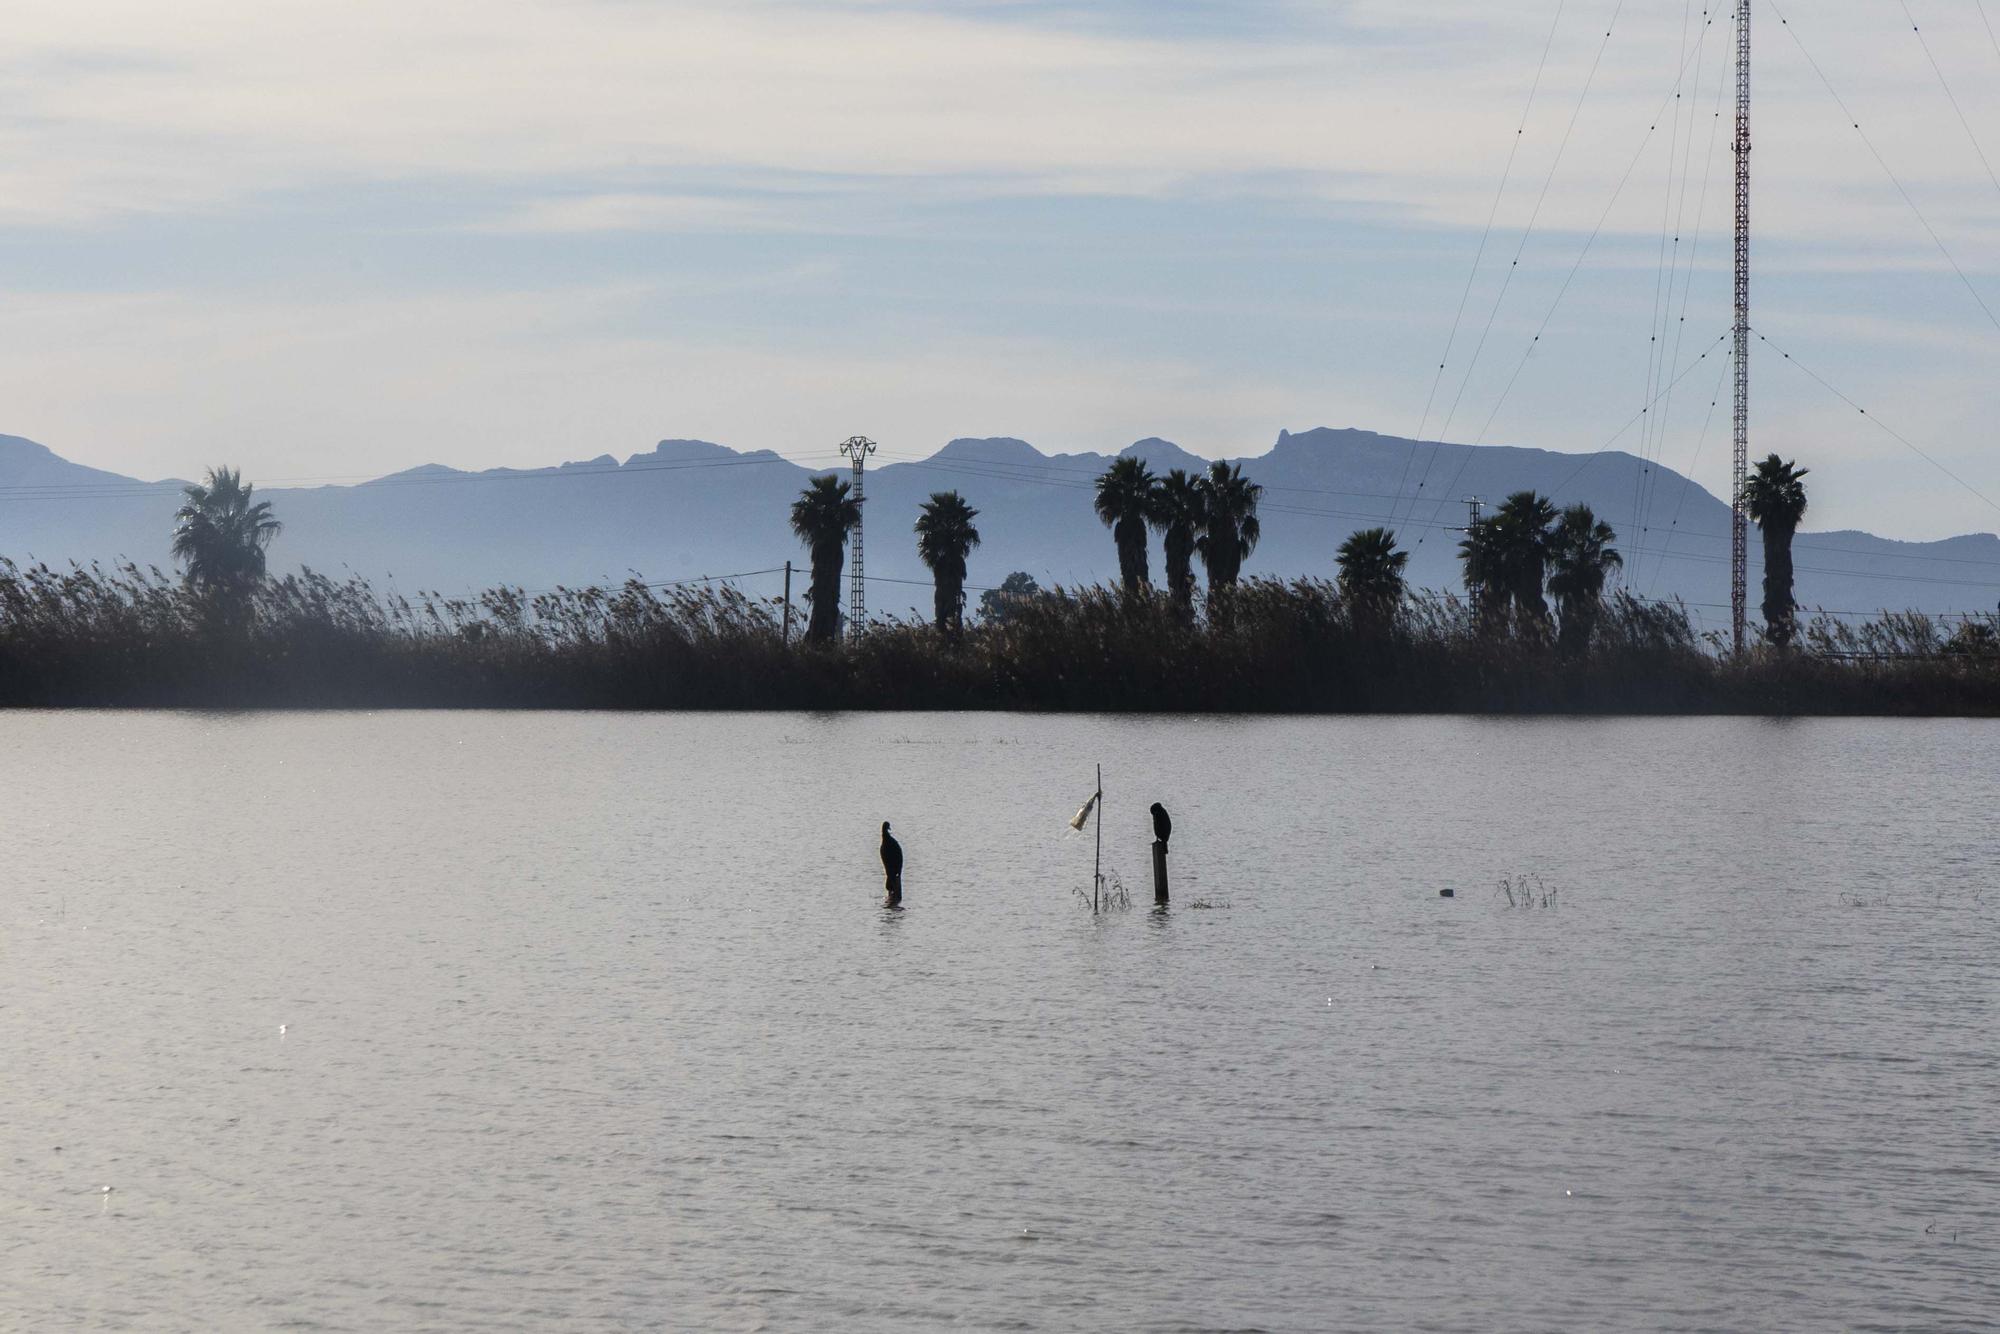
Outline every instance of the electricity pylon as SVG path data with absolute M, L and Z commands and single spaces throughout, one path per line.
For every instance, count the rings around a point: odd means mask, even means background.
M 848 632 L 850 639 L 858 639 L 864 631 L 866 622 L 865 598 L 864 542 L 865 506 L 861 518 L 854 526 L 851 539 Z M 852 460 L 851 496 L 858 507 L 863 503 L 865 459 L 877 449 L 876 443 L 864 436 L 854 436 L 839 445 L 840 454 Z
M 1737 107 L 1734 149 L 1736 169 L 1734 263 L 1734 425 L 1732 491 L 1732 624 L 1734 653 L 1742 655 L 1746 644 L 1748 524 L 1746 497 L 1749 421 L 1750 191 L 1751 110 L 1751 0 L 1739 0 L 1736 15 L 1736 61 Z

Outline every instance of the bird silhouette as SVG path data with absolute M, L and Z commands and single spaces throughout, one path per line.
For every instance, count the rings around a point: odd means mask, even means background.
M 1163 844 L 1170 842 L 1172 827 L 1171 819 L 1168 812 L 1161 803 L 1155 802 L 1150 808 L 1156 839 Z
M 881 828 L 881 838 L 880 853 L 885 873 L 888 899 L 892 905 L 901 902 L 901 878 L 904 862 L 904 856 L 901 844 L 891 835 L 889 822 L 883 821 Z

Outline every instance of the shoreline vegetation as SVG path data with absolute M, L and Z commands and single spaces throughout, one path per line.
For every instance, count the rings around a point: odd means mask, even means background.
M 1690 714 L 2000 716 L 2000 615 L 1950 624 L 1919 613 L 1888 613 L 1866 624 L 1802 615 L 1791 644 L 1762 643 L 1740 657 L 1694 630 L 1685 609 L 1615 592 L 1595 603 L 1585 643 L 1527 622 L 1495 626 L 1491 608 L 1447 594 L 1411 593 L 1385 605 L 1333 580 L 1242 580 L 1187 603 L 1170 591 L 1097 587 L 1013 592 L 949 628 L 907 619 L 875 619 L 864 634 L 809 642 L 802 613 L 787 643 L 782 600 L 751 598 L 729 584 L 491 591 L 472 599 L 382 594 L 363 579 L 336 580 L 317 573 L 202 583 L 131 565 L 63 569 L 0 562 L 0 707 L 697 709 L 702 710 L 980 710 L 1255 713 Z
M 1522 490 L 1463 530 L 1466 598 L 1407 589 L 1407 557 L 1389 528 L 1358 530 L 1335 552 L 1336 579 L 1242 579 L 1241 564 L 1260 541 L 1259 487 L 1230 462 L 1156 478 L 1138 458 L 1117 459 L 1097 481 L 1094 509 L 1119 548 L 1119 584 L 1044 591 L 1017 571 L 966 617 L 966 555 L 981 543 L 976 511 L 958 492 L 933 493 L 914 524 L 919 556 L 934 576 L 934 617 L 845 625 L 839 597 L 845 550 L 863 504 L 837 476 L 816 476 L 790 508 L 791 529 L 811 555 L 805 612 L 716 581 L 526 590 L 504 586 L 470 598 L 379 593 L 363 578 L 267 574 L 266 552 L 283 525 L 238 472 L 223 466 L 185 489 L 171 544 L 181 575 L 129 563 L 62 569 L 0 560 L 0 707 L 705 709 L 710 710 L 1001 710 L 1157 713 L 1811 714 L 2000 715 L 2000 613 L 1946 624 L 1920 613 L 1889 613 L 1860 625 L 1822 615 L 1798 625 L 1787 553 L 1806 501 L 1802 470 L 1772 454 L 1753 475 L 1749 507 L 1768 548 L 1762 641 L 1743 652 L 1694 630 L 1685 607 L 1604 590 L 1622 562 L 1612 529 L 1581 503 L 1559 510 L 1548 497 Z M 1166 588 L 1151 585 L 1147 537 L 1158 530 L 1166 550 Z

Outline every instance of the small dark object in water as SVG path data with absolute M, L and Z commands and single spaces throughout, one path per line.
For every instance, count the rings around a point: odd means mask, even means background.
M 1172 830 L 1172 823 L 1169 814 L 1161 803 L 1156 802 L 1151 805 L 1150 810 L 1157 841 L 1163 844 L 1169 843 Z
M 1440 897 L 1447 898 L 1455 898 L 1455 890 L 1451 888 L 1445 888 L 1440 891 Z
M 886 878 L 887 905 L 892 906 L 900 904 L 902 895 L 901 878 L 904 862 L 904 856 L 900 843 L 890 834 L 890 822 L 884 821 L 881 827 L 881 839 L 880 852 Z

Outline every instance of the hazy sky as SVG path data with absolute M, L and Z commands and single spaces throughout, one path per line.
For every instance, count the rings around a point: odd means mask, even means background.
M 629 454 L 681 435 L 826 462 L 839 438 L 867 432 L 893 457 L 920 457 L 955 435 L 1020 435 L 1047 450 L 1112 449 L 1157 433 L 1208 456 L 1263 453 L 1280 430 L 1326 425 L 1590 451 L 1658 400 L 1618 441 L 1724 490 L 1728 400 L 1707 420 L 1725 365 L 1695 358 L 1728 328 L 1728 15 L 1680 0 L 1219 1 L 355 0 L 26 0 L 11 7 L 0 71 L 0 426 L 93 465 L 157 478 L 229 460 L 264 481 L 359 478 L 428 461 L 471 467 Z M 2000 187 L 1981 158 L 2000 163 L 2000 0 L 1908 0 L 1943 81 L 1896 0 L 1790 0 L 1758 4 L 1757 327 L 1975 488 L 2000 501 L 2000 329 L 1965 284 L 2000 315 Z M 1911 538 L 1996 528 L 2000 515 L 1760 344 L 1753 448 L 1796 454 L 1815 470 L 1813 526 L 1853 525 Z M 1515 142 L 1507 187 L 1433 407 L 1425 406 Z M 1801 53 L 1797 35 L 1925 219 L 1921 223 Z M 1695 367 L 1661 398 L 1657 331 L 1675 368 Z

